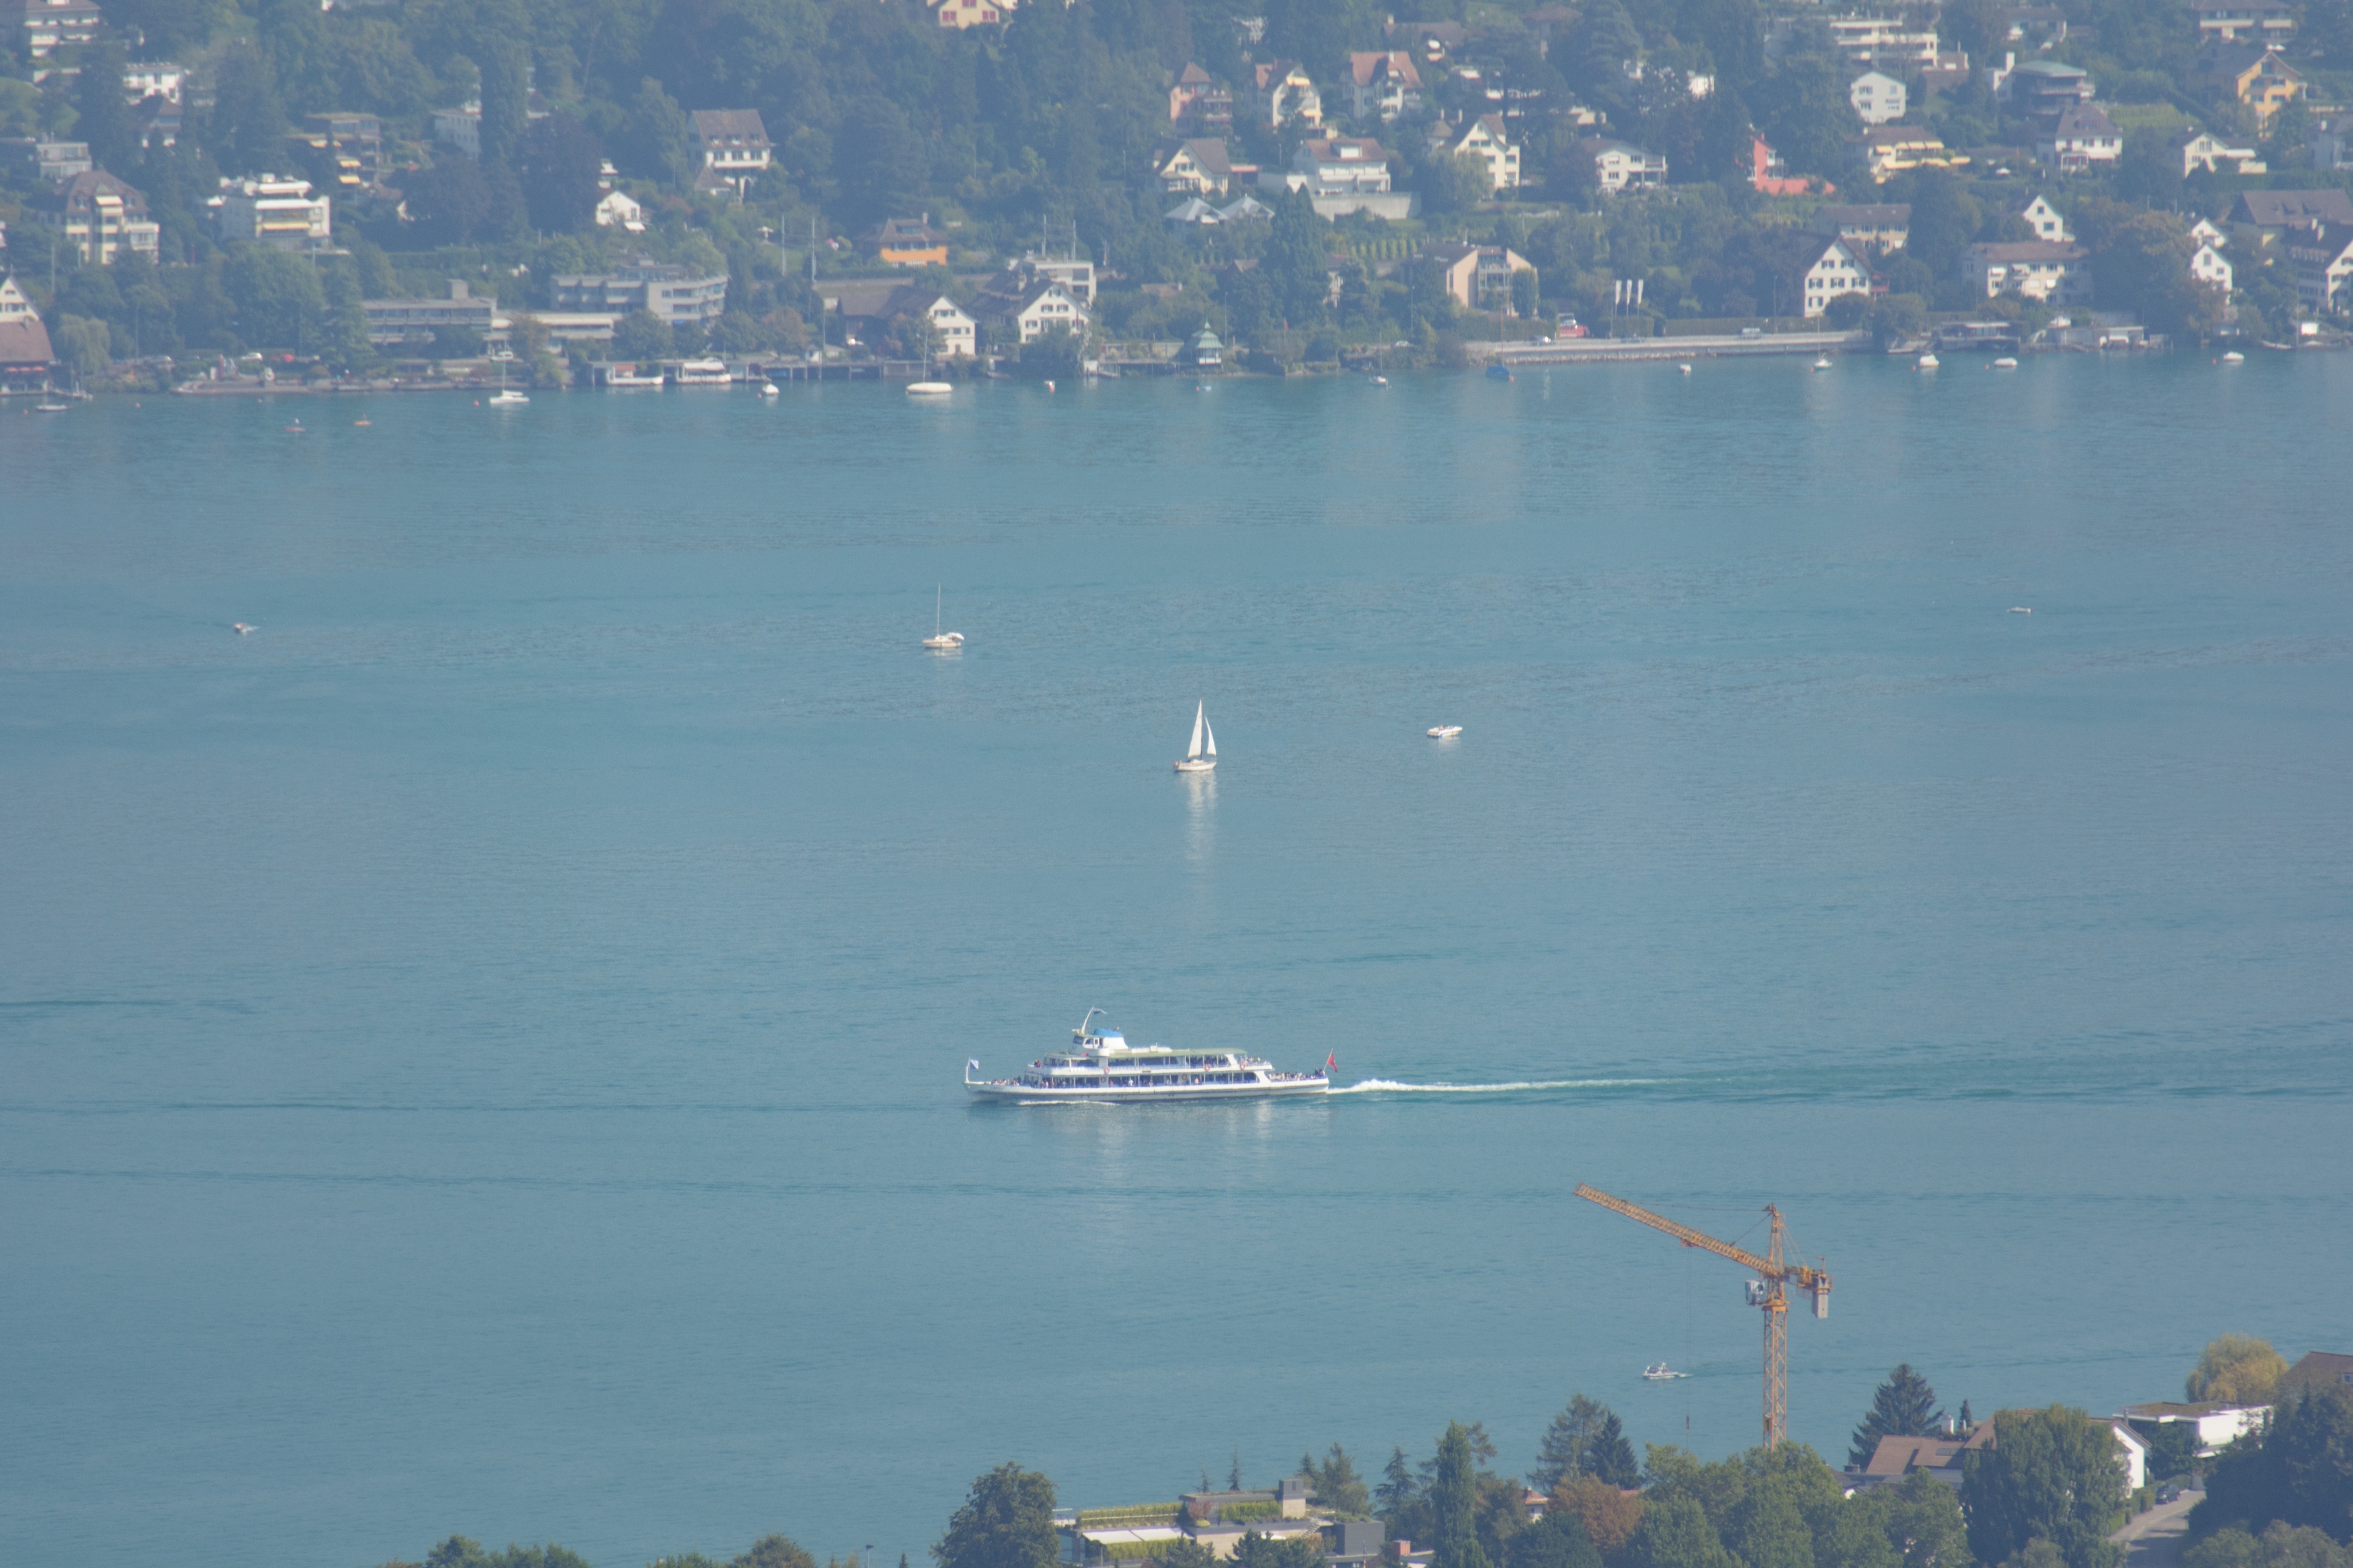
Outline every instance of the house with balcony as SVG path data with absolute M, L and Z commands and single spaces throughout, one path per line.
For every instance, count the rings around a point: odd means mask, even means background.
M 290 133 L 290 140 L 310 150 L 313 166 L 333 168 L 336 186 L 350 194 L 378 185 L 384 172 L 384 137 L 382 121 L 374 114 L 331 112 L 305 114 L 301 129 Z
M 1032 343 L 1052 330 L 1067 330 L 1083 340 L 1089 330 L 1092 311 L 1060 282 L 1049 278 L 1034 277 L 1013 292 L 999 292 L 993 287 L 974 297 L 970 313 L 978 325 L 987 330 L 991 344 Z
M 437 331 L 464 331 L 485 339 L 492 333 L 497 303 L 492 299 L 475 297 L 466 280 L 453 279 L 448 281 L 447 298 L 364 300 L 362 304 L 370 342 L 377 347 L 429 343 Z M 609 338 L 610 318 L 607 319 L 607 334 Z
M 2299 302 L 2316 314 L 2353 311 L 2353 223 L 2323 223 L 2308 230 L 2289 231 L 2285 245 L 2286 256 L 2295 271 Z
M 682 265 L 656 262 L 641 258 L 604 274 L 558 275 L 552 282 L 552 305 L 556 310 L 625 313 L 643 308 L 668 324 L 702 324 L 717 320 L 723 312 L 728 279 L 724 274 L 700 277 Z
M 1881 125 L 1902 120 L 1908 109 L 1908 90 L 1903 79 L 1873 69 L 1857 76 L 1849 84 L 1847 98 L 1864 125 Z
M 629 233 L 642 233 L 646 227 L 642 205 L 626 192 L 613 189 L 601 196 L 595 209 L 595 223 L 601 227 L 618 227 Z
M 1973 244 L 1963 248 L 1956 265 L 1960 276 L 1977 296 L 1989 299 L 2009 295 L 2061 305 L 2088 305 L 2093 300 L 2093 281 L 2088 251 L 2075 244 L 2037 240 Z
M 1225 138 L 1213 138 L 1166 142 L 1155 153 L 1155 172 L 1166 194 L 1187 194 L 1196 197 L 1225 195 L 1235 177 Z
M 2014 203 L 2009 215 L 2017 218 L 2030 229 L 2036 239 L 2062 243 L 2072 242 L 2073 237 L 2063 214 L 2040 193 L 2021 203 Z
M 310 181 L 296 177 L 266 174 L 237 179 L 222 177 L 218 193 L 206 203 L 222 243 L 249 242 L 288 251 L 316 252 L 332 247 L 332 199 L 326 195 L 314 192 Z
M 1651 189 L 1666 183 L 1668 165 L 1665 156 L 1615 139 L 1587 137 L 1572 142 L 1567 157 L 1591 163 L 1596 188 L 1609 195 Z
M 1288 169 L 1261 172 L 1261 189 L 1274 191 L 1304 191 L 1313 200 L 1317 215 L 1331 218 L 1361 211 L 1391 219 L 1411 216 L 1415 198 L 1409 193 L 1394 193 L 1388 153 L 1376 142 L 1366 139 L 1333 137 L 1311 140 L 1299 145 Z
M 47 229 L 77 251 L 85 265 L 108 266 L 122 253 L 140 255 L 154 260 L 159 247 L 160 226 L 151 219 L 144 194 L 105 171 L 94 169 L 77 174 L 48 190 L 28 198 L 24 206 L 32 222 Z
M 2040 126 L 2052 125 L 2064 109 L 2094 100 L 2096 86 L 2086 70 L 2052 60 L 2031 59 L 1988 73 L 1999 79 L 1994 88 L 1999 98 L 2021 114 L 2034 119 Z
M 2232 43 L 2248 42 L 2280 44 L 2294 37 L 2297 25 L 2294 8 L 2281 0 L 2192 0 L 2189 7 L 2200 40 L 2214 38 Z
M 891 218 L 884 220 L 871 235 L 877 258 L 892 266 L 947 265 L 949 258 L 948 236 L 930 226 L 927 212 L 914 219 Z
M 754 109 L 697 110 L 691 116 L 688 150 L 699 165 L 694 183 L 696 190 L 713 194 L 723 189 L 740 202 L 749 185 L 774 163 L 774 150 L 759 111 Z
M 2227 296 L 2233 288 L 2233 269 L 2231 263 L 2215 244 L 2200 244 L 2191 257 L 2188 268 L 2189 277 L 2201 283 L 2214 285 Z
M 1444 290 L 1465 308 L 1514 313 L 1511 293 L 1512 278 L 1518 272 L 1535 273 L 1533 264 L 1505 246 L 1443 243 L 1427 247 L 1420 255 L 1424 264 L 1436 269 Z
M 1311 74 L 1297 61 L 1279 60 L 1257 64 L 1252 70 L 1252 104 L 1260 123 L 1274 129 L 1293 121 L 1314 130 L 1323 127 L 1323 108 L 1320 93 Z
M 0 392 L 37 392 L 48 388 L 56 355 L 41 319 L 12 276 L 0 272 Z
M 2250 108 L 2260 132 L 2283 107 L 2306 94 L 2305 77 L 2276 49 L 2256 43 L 2230 43 L 2216 39 L 2200 47 L 2190 62 L 2182 78 L 2191 90 L 2205 93 L 2217 101 L 2233 101 Z
M 919 285 L 902 284 L 868 309 L 870 313 L 849 317 L 857 338 L 869 342 L 878 340 L 894 319 L 920 317 L 928 322 L 939 345 L 937 353 L 944 358 L 973 358 L 976 352 L 976 321 L 946 294 Z
M 1957 169 L 1969 163 L 1968 156 L 1947 149 L 1934 132 L 1919 126 L 1892 125 L 1869 128 L 1852 143 L 1873 184 L 1883 184 L 1896 174 L 1922 168 Z
M 1492 191 L 1515 189 L 1521 184 L 1521 149 L 1508 140 L 1502 114 L 1487 114 L 1451 126 L 1440 123 L 1435 130 L 1432 148 L 1454 158 L 1468 155 L 1478 158 L 1486 167 Z
M 1425 102 L 1422 79 L 1410 53 L 1402 50 L 1351 52 L 1347 80 L 1352 117 L 1360 123 L 1376 119 L 1385 125 L 1421 114 Z
M 104 20 L 100 6 L 89 0 L 23 0 L 20 15 L 26 48 L 30 58 L 37 61 L 50 58 L 59 48 L 74 48 L 93 43 Z
M 2097 103 L 2081 103 L 2063 110 L 2047 136 L 2037 144 L 2037 155 L 2046 165 L 2064 174 L 2075 174 L 2115 163 L 2121 158 L 2123 135 Z
M 1172 83 L 1168 94 L 1169 119 L 1173 124 L 1189 121 L 1206 129 L 1223 129 L 1231 126 L 1233 100 L 1231 92 L 1216 82 L 1202 67 L 1189 62 Z
M 1907 241 L 1911 208 L 1908 204 L 1829 205 L 1816 210 L 1810 224 L 1813 232 L 1835 237 L 1845 243 L 1852 254 L 1873 251 L 1883 253 L 1903 248 Z
M 133 104 L 150 98 L 161 98 L 174 104 L 180 104 L 186 76 L 185 68 L 174 62 L 147 61 L 127 63 L 123 79 L 126 95 Z
M 2202 130 L 2186 135 L 2179 143 L 2184 178 L 2200 171 L 2221 174 L 2258 174 L 2267 173 L 2267 163 L 2258 156 L 2256 147 L 2234 144 L 2232 141 Z

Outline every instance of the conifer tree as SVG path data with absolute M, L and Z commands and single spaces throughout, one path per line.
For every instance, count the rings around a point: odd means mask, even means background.
M 1859 1469 L 1867 1464 L 1883 1436 L 1926 1436 L 1933 1430 L 1937 1415 L 1934 1388 L 1905 1363 L 1894 1369 L 1889 1379 L 1877 1388 L 1870 1411 L 1853 1435 L 1849 1458 L 1850 1468 Z
M 1604 1406 L 1600 1425 L 1597 1431 L 1588 1459 L 1588 1471 L 1598 1479 L 1620 1489 L 1635 1487 L 1639 1482 L 1640 1471 L 1630 1444 L 1624 1435 L 1620 1419 Z
M 1469 1431 L 1459 1423 L 1451 1423 L 1438 1447 L 1435 1472 L 1430 1490 L 1436 1537 L 1432 1568 L 1492 1568 L 1479 1540 L 1476 1529 L 1477 1483 Z
M 1393 1447 L 1393 1452 L 1383 1471 L 1383 1479 L 1374 1494 L 1378 1512 L 1386 1519 L 1391 1519 L 1413 1501 L 1419 1491 L 1402 1447 Z

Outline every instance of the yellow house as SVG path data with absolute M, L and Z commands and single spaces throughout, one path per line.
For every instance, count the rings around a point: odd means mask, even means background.
M 2275 48 L 2216 41 L 2200 49 L 2187 73 L 2190 87 L 2244 104 L 2252 110 L 2259 128 L 2266 125 L 2280 108 L 2304 95 L 2307 87 L 2302 76 Z

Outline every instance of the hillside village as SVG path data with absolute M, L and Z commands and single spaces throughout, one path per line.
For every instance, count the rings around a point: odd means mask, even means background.
M 1197 374 L 1449 359 L 1464 343 L 1816 325 L 1900 342 L 1945 321 L 1978 321 L 2057 346 L 2070 328 L 2286 345 L 2331 342 L 2353 310 L 2353 0 L 2088 0 L 1820 5 L 1798 0 L 1604 0 L 1520 5 L 1431 0 L 1403 15 L 1338 0 L 1282 0 L 1257 15 L 1225 0 L 10 0 L 22 10 L 0 58 L 0 387 L 345 377 L 423 379 L 496 361 L 543 384 L 595 384 L 608 368 L 712 358 L 814 376 L 891 365 L 1055 375 L 1094 363 Z

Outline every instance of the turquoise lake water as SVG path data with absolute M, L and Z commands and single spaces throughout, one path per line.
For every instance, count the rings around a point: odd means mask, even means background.
M 1367 1468 L 1479 1418 L 1519 1470 L 1572 1392 L 1610 1401 L 1634 1438 L 1724 1455 L 1756 1440 L 1759 1351 L 1740 1270 L 1568 1196 L 1581 1180 L 1754 1242 L 1768 1201 L 1837 1279 L 1829 1321 L 1791 1323 L 1791 1431 L 1837 1462 L 1877 1380 L 1908 1359 L 1952 1407 L 2166 1398 L 2215 1333 L 2353 1351 L 2353 356 L 2179 357 L 1806 367 L 1803 360 L 1582 368 L 1520 378 L 967 387 L 936 409 L 880 386 L 561 397 L 499 412 L 459 397 L 121 403 L 0 422 L 0 1563 L 365 1567 L 449 1535 L 567 1542 L 604 1568 L 788 1531 L 817 1552 L 922 1556 L 976 1471 L 1018 1458 L 1088 1507 L 1168 1499 L 1230 1463 L 1259 1482 L 1337 1439 Z M 963 1062 L 1013 1071 L 1099 1005 L 1138 1040 L 1247 1048 L 1376 1089 L 1300 1105 L 1020 1110 L 965 1103 Z M 1213 781 L 1170 773 L 1203 699 L 1221 746 Z M 966 652 L 924 657 L 937 584 Z

